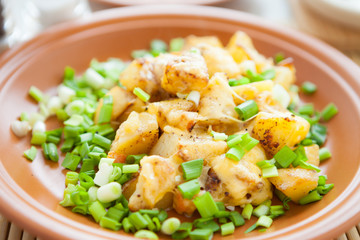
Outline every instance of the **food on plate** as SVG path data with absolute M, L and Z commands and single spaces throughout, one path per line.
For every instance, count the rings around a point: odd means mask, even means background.
M 263 231 L 270 227 L 274 219 L 283 215 L 289 210 L 289 201 L 302 205 L 318 201 L 335 186 L 326 183 L 327 177 L 321 174 L 320 162 L 331 157 L 330 151 L 323 146 L 326 140 L 327 129 L 324 124 L 337 114 L 338 110 L 332 102 L 321 112 L 316 111 L 313 104 L 302 102 L 299 97 L 299 88 L 295 84 L 296 78 L 293 60 L 280 54 L 271 59 L 259 54 L 247 33 L 238 31 L 234 34 L 226 46 L 215 36 L 176 38 L 171 40 L 169 45 L 160 40 L 152 40 L 149 50 L 137 50 L 132 53 L 133 61 L 127 62 L 112 58 L 102 63 L 94 59 L 83 75 L 77 76 L 72 68 L 66 66 L 63 81 L 59 86 L 57 96 L 48 96 L 34 86 L 29 91 L 30 96 L 39 103 L 39 113 L 22 113 L 20 119 L 10 125 L 15 135 L 22 137 L 32 130 L 31 147 L 23 153 L 28 160 L 35 160 L 38 150 L 34 145 L 41 146 L 44 157 L 55 162 L 61 161 L 61 166 L 69 170 L 66 174 L 64 196 L 60 204 L 79 214 L 89 215 L 104 228 L 135 233 L 135 237 L 157 239 L 157 231 L 177 239 L 210 239 L 216 231 L 224 235 L 230 235 L 252 217 L 258 218 L 256 223 L 244 232 L 249 232 L 259 228 Z M 45 119 L 54 115 L 63 123 L 63 127 L 46 131 Z M 177 217 L 168 218 L 167 211 L 171 209 L 188 217 L 193 216 L 196 220 L 181 222 Z M 300 88 L 303 93 L 311 95 L 318 91 L 312 82 L 305 82 Z M 273 195 L 280 199 L 282 205 L 273 205 Z

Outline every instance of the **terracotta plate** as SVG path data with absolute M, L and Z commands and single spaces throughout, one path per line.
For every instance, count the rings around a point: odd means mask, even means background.
M 190 34 L 203 35 L 216 35 L 225 43 L 236 30 L 246 31 L 253 39 L 258 50 L 269 57 L 280 51 L 294 58 L 299 82 L 307 80 L 315 82 L 320 90 L 313 97 L 304 100 L 315 102 L 316 108 L 321 109 L 329 102 L 334 102 L 338 107 L 340 112 L 328 125 L 330 134 L 326 146 L 330 148 L 334 158 L 323 163 L 321 167 L 335 187 L 322 201 L 306 206 L 291 205 L 291 210 L 275 221 L 272 227 L 263 234 L 256 231 L 246 235 L 243 232 L 252 222 L 237 230 L 232 238 L 261 239 L 329 239 L 338 236 L 360 221 L 360 123 L 360 70 L 355 64 L 336 50 L 317 40 L 294 31 L 269 24 L 265 21 L 250 15 L 235 11 L 209 7 L 189 6 L 149 6 L 147 7 L 133 7 L 109 10 L 95 14 L 91 20 L 75 22 L 59 26 L 24 44 L 5 53 L 0 60 L 0 129 L 1 133 L 0 144 L 0 209 L 1 213 L 33 234 L 45 239 L 124 239 L 132 237 L 122 232 L 114 232 L 102 229 L 89 218 L 78 215 L 58 205 L 64 188 L 64 172 L 58 164 L 43 160 L 40 153 L 32 164 L 22 157 L 23 151 L 29 147 L 29 137 L 20 140 L 11 133 L 9 125 L 24 111 L 36 111 L 36 106 L 27 95 L 30 86 L 35 85 L 44 91 L 52 91 L 61 81 L 64 67 L 70 65 L 80 72 L 86 69 L 91 59 L 95 57 L 102 61 L 112 56 L 127 59 L 132 50 L 147 47 L 150 40 L 157 38 L 168 40 L 174 37 L 184 37 Z
M 115 6 L 127 6 L 138 5 L 159 4 L 179 4 L 200 5 L 214 5 L 230 1 L 231 0 L 90 0 L 93 2 Z

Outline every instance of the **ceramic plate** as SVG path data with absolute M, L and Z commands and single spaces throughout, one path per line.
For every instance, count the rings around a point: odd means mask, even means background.
M 34 85 L 47 92 L 51 92 L 61 82 L 64 67 L 70 65 L 79 73 L 85 70 L 93 57 L 103 61 L 110 57 L 118 57 L 129 60 L 131 50 L 146 48 L 152 39 L 159 38 L 167 41 L 174 37 L 184 37 L 190 34 L 201 35 L 217 35 L 225 44 L 235 31 L 240 30 L 247 32 L 252 38 L 258 50 L 267 56 L 271 56 L 280 51 L 294 58 L 297 71 L 298 82 L 311 81 L 317 84 L 319 91 L 312 97 L 304 100 L 314 102 L 317 109 L 322 109 L 328 102 L 333 102 L 339 107 L 339 114 L 328 124 L 329 134 L 326 146 L 331 149 L 333 157 L 321 165 L 323 172 L 328 175 L 328 181 L 335 184 L 335 188 L 319 202 L 305 206 L 291 205 L 291 210 L 276 220 L 270 229 L 263 233 L 256 231 L 247 234 L 243 233 L 255 220 L 248 222 L 244 227 L 238 228 L 233 236 L 227 238 L 238 239 L 330 239 L 338 236 L 360 221 L 360 97 L 360 70 L 353 62 L 337 51 L 316 39 L 283 27 L 272 25 L 254 16 L 235 11 L 210 7 L 180 6 L 162 6 L 132 7 L 108 10 L 96 13 L 91 19 L 68 23 L 49 30 L 36 38 L 5 53 L 0 60 L 0 134 L 0 211 L 8 218 L 31 233 L 43 239 L 129 239 L 133 237 L 121 231 L 115 232 L 102 229 L 88 217 L 76 214 L 58 204 L 63 196 L 65 171 L 59 165 L 43 159 L 40 153 L 32 163 L 22 157 L 23 150 L 30 148 L 29 136 L 20 140 L 11 132 L 10 125 L 23 111 L 32 112 L 36 111 L 36 106 L 27 93 L 30 86 Z M 215 239 L 221 237 L 217 233 Z

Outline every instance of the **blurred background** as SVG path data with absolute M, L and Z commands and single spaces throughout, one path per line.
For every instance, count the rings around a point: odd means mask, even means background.
M 35 36 L 49 27 L 56 24 L 73 19 L 91 17 L 91 13 L 114 7 L 121 7 L 133 5 L 150 4 L 158 3 L 165 4 L 190 4 L 213 5 L 219 7 L 233 9 L 254 14 L 280 25 L 296 29 L 314 36 L 325 41 L 341 51 L 357 63 L 360 64 L 360 0 L 242 0 L 60 0 L 1 0 L 2 22 L 0 32 L 1 35 L 0 52 L 19 43 L 27 40 Z
M 360 65 L 360 0 L 1 0 L 0 10 L 1 14 L 0 21 L 0 53 L 32 38 L 38 34 L 54 25 L 75 19 L 84 18 L 91 18 L 91 13 L 114 7 L 121 7 L 133 5 L 160 3 L 165 4 L 192 4 L 211 5 L 250 13 L 261 17 L 280 26 L 296 29 L 321 39 L 344 53 L 355 62 Z M 36 238 L 23 231 L 0 215 L 0 240 L 32 240 Z M 348 232 L 337 239 L 360 239 L 359 234 L 355 227 Z

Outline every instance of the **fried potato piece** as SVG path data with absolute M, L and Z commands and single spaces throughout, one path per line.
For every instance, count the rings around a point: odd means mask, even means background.
M 282 169 L 278 169 L 279 176 L 275 177 L 269 178 L 270 182 L 279 190 L 287 196 L 291 198 L 291 200 L 297 203 L 302 197 L 306 196 L 309 192 L 317 187 L 319 175 L 316 171 L 300 168 L 286 168 Z
M 136 211 L 140 209 L 150 209 L 154 208 L 157 203 L 162 200 L 167 193 L 172 192 L 176 185 L 175 177 L 179 174 L 178 170 L 180 162 L 175 159 L 168 159 L 157 156 L 153 156 L 145 157 L 140 161 L 141 169 L 137 182 L 135 192 L 131 196 L 129 200 L 129 207 L 131 211 Z
M 119 78 L 120 83 L 125 86 L 128 91 L 132 92 L 134 88 L 138 87 L 140 88 L 152 96 L 157 94 L 160 90 L 160 85 L 153 72 L 153 64 L 154 58 L 139 58 L 134 60 L 133 60 L 121 74 Z
M 174 192 L 173 199 L 173 207 L 175 211 L 179 214 L 186 214 L 187 216 L 191 216 L 196 209 L 196 207 L 192 200 L 183 198 L 181 193 L 176 187 Z
M 197 132 L 191 133 L 168 126 L 164 128 L 164 132 L 161 136 L 158 141 L 150 152 L 152 154 L 159 155 L 165 157 L 169 157 L 175 154 L 182 158 L 185 162 L 186 161 L 202 158 L 206 162 L 211 158 L 218 155 L 225 153 L 227 149 L 227 145 L 225 141 L 214 141 L 210 135 L 206 132 Z
M 127 107 L 135 102 L 135 96 L 126 90 L 118 86 L 114 86 L 106 95 L 111 95 L 113 98 L 113 107 L 111 117 L 111 121 L 112 121 L 118 118 L 127 108 Z M 103 105 L 103 99 L 100 99 L 100 100 L 97 107 L 95 112 L 94 119 L 95 123 L 98 123 L 99 113 L 100 115 L 101 108 Z
M 192 129 L 198 118 L 198 113 L 194 112 L 196 108 L 195 104 L 191 101 L 189 101 L 182 99 L 173 99 L 175 100 L 170 100 L 152 103 L 148 105 L 147 112 L 157 116 L 157 120 L 160 127 L 162 129 L 167 125 L 168 125 L 184 130 L 188 130 Z
M 220 47 L 214 47 L 210 45 L 206 44 L 200 44 L 196 46 L 200 51 L 205 60 L 208 69 L 209 77 L 211 78 L 215 73 L 220 72 L 226 73 L 226 74 L 229 78 L 233 78 L 239 75 L 240 73 L 240 69 L 230 54 L 224 49 Z
M 143 112 L 143 113 L 132 112 L 126 121 L 122 123 L 116 133 L 116 135 L 110 150 L 109 155 L 116 158 L 117 155 L 127 155 L 148 153 L 157 141 L 159 133 L 158 126 L 155 115 Z
M 253 160 L 249 161 L 245 158 L 251 158 L 252 156 L 246 157 L 252 150 L 246 154 L 239 162 L 226 158 L 224 154 L 214 158 L 210 161 L 210 165 L 217 176 L 219 184 L 225 185 L 225 189 L 223 186 L 223 191 L 227 191 L 221 194 L 217 193 L 216 195 L 225 197 L 221 199 L 214 199 L 217 201 L 222 200 L 226 205 L 235 206 L 243 205 L 247 203 L 251 203 L 257 205 L 268 199 L 272 198 L 272 190 L 270 182 L 268 180 L 261 177 L 261 170 L 256 165 L 252 163 Z M 266 159 L 261 157 L 260 161 Z
M 282 85 L 286 90 L 289 90 L 291 85 L 292 85 L 295 83 L 296 79 L 295 73 L 295 69 L 292 64 L 289 65 L 283 66 L 275 66 L 274 68 L 276 73 L 275 77 L 273 81 L 278 84 Z
M 319 166 L 320 162 L 319 157 L 319 146 L 316 144 L 312 144 L 314 145 L 304 147 L 305 153 L 308 159 L 307 162 L 308 163 L 312 164 L 316 166 Z
M 199 44 L 204 44 L 204 43 L 214 47 L 218 47 L 222 48 L 223 46 L 223 45 L 219 39 L 215 36 L 206 36 L 200 37 L 192 35 L 191 35 L 187 37 L 186 36 L 184 45 L 183 50 L 188 50 L 192 48 L 192 47 L 196 47 Z
M 255 98 L 256 96 L 265 91 L 267 91 L 271 92 L 273 88 L 274 84 L 275 83 L 271 80 L 265 80 L 263 81 L 258 82 L 254 82 L 247 84 L 241 85 L 232 87 L 233 91 L 242 98 L 246 100 L 250 100 Z M 236 104 L 240 104 L 242 102 L 237 101 Z
M 201 92 L 205 88 L 207 84 L 209 79 L 207 67 L 204 58 L 200 54 L 188 52 L 181 56 L 177 56 L 172 59 L 166 64 L 164 74 L 161 83 L 162 88 L 166 90 L 167 92 L 172 94 L 181 93 L 188 93 L 194 90 Z
M 228 84 L 227 78 L 224 73 L 217 73 L 211 78 L 209 83 L 207 87 L 202 94 L 199 105 L 199 114 L 206 119 L 207 124 L 229 123 L 234 122 L 240 122 L 237 118 L 237 114 L 234 109 L 236 105 L 235 105 L 233 96 L 236 95 L 232 89 Z
M 294 115 L 289 112 L 287 113 L 283 113 L 279 112 L 275 113 L 260 112 L 255 118 L 253 122 L 253 128 L 251 133 L 252 137 L 253 137 L 260 141 L 260 143 L 270 157 L 276 154 L 282 147 L 286 145 L 292 148 L 302 140 L 305 138 L 310 128 L 309 122 L 302 118 Z
M 255 49 L 251 39 L 247 34 L 241 31 L 237 31 L 230 39 L 227 46 L 226 47 L 228 51 L 231 55 L 235 61 L 236 63 L 240 63 L 246 60 L 249 60 L 250 58 L 249 54 L 247 53 L 246 49 Z

